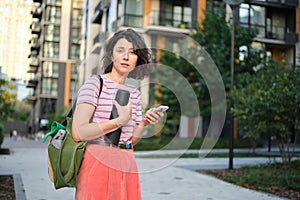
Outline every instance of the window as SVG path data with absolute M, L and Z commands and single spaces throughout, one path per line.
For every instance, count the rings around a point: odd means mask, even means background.
M 47 4 L 59 6 L 63 5 L 62 4 L 61 0 L 47 0 Z
M 58 78 L 59 76 L 59 65 L 58 63 L 50 62 L 43 62 L 43 77 L 47 77 Z
M 81 9 L 83 5 L 83 1 L 81 0 L 73 0 L 73 8 L 80 9 Z
M 41 110 L 44 112 L 41 112 L 41 116 L 39 117 L 44 118 L 47 114 L 51 114 L 55 113 L 56 109 L 56 99 L 52 99 L 48 98 L 44 99 L 45 98 L 41 99 Z
M 61 8 L 59 7 L 51 6 L 47 6 L 46 9 L 46 15 L 45 19 L 47 22 L 60 23 L 61 21 Z
M 143 1 L 139 0 L 127 0 L 126 3 L 125 7 L 123 8 L 122 5 L 121 1 L 118 2 L 118 26 L 124 25 L 127 26 L 138 27 L 142 27 L 143 23 L 143 19 L 142 21 L 143 15 Z M 126 10 L 124 11 L 123 9 L 124 9 Z
M 71 47 L 71 53 L 70 58 L 73 59 L 79 59 L 80 57 L 80 45 L 78 44 L 72 44 Z
M 53 24 L 49 24 L 51 25 L 45 25 L 45 40 L 50 41 L 52 41 L 59 42 L 60 38 L 60 26 L 56 26 Z
M 58 95 L 58 79 L 48 78 L 43 78 L 42 83 L 42 94 L 46 94 L 56 96 Z
M 163 0 L 165 1 L 160 1 L 160 15 L 159 17 L 160 25 L 164 25 L 176 27 L 181 28 L 187 28 L 191 26 L 192 18 L 192 9 L 190 5 L 190 1 L 181 1 L 177 0 L 173 1 L 169 0 Z
M 258 31 L 258 37 L 265 37 L 266 27 L 265 21 L 266 17 L 266 12 L 264 7 L 252 5 L 245 4 L 241 4 L 239 11 L 239 20 L 241 25 L 244 26 L 257 29 Z
M 72 43 L 79 43 L 79 41 L 81 38 L 80 39 L 81 35 L 81 29 L 79 28 L 72 28 L 71 35 L 71 39 Z
M 59 58 L 59 43 L 57 42 L 45 42 L 44 45 L 44 57 L 49 58 Z
M 81 10 L 79 9 L 73 9 L 72 14 L 72 27 L 81 26 L 82 18 Z

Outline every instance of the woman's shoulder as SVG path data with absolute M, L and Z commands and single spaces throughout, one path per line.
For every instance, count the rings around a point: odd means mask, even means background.
M 134 85 L 129 83 L 126 83 L 125 85 L 130 92 L 132 94 L 136 96 L 139 96 L 141 92 L 140 91 L 137 86 Z

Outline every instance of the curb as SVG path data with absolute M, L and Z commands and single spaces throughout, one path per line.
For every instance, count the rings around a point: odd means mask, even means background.
M 26 200 L 25 190 L 24 189 L 22 179 L 20 174 L 13 174 L 14 184 L 15 192 L 16 200 Z

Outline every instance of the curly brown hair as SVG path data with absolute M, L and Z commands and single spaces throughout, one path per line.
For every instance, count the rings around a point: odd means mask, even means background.
M 146 45 L 143 38 L 135 31 L 129 28 L 125 30 L 121 30 L 115 33 L 107 42 L 105 48 L 103 59 L 104 72 L 105 74 L 111 72 L 113 67 L 112 57 L 113 51 L 114 46 L 115 46 L 119 39 L 124 38 L 133 44 L 133 46 L 135 53 L 138 57 L 137 64 L 135 68 L 128 74 L 128 78 L 131 78 L 141 80 L 145 78 L 143 77 L 149 76 L 153 68 L 153 64 L 150 64 L 151 58 L 151 51 Z

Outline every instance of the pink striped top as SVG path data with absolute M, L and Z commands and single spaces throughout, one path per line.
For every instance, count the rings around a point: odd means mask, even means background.
M 132 85 L 126 84 L 122 85 L 115 82 L 110 79 L 104 75 L 101 76 L 103 80 L 103 84 L 102 91 L 99 98 L 98 98 L 100 86 L 100 79 L 95 75 L 88 78 L 78 91 L 77 104 L 82 103 L 87 103 L 92 104 L 96 108 L 94 116 L 92 122 L 97 123 L 108 121 L 110 117 L 113 105 L 113 101 L 118 89 L 126 90 L 130 92 L 130 100 L 132 104 L 132 117 L 126 125 L 122 127 L 122 131 L 120 139 L 120 143 L 123 143 L 129 140 L 132 135 L 134 126 L 142 121 L 142 108 L 141 93 L 137 88 Z

